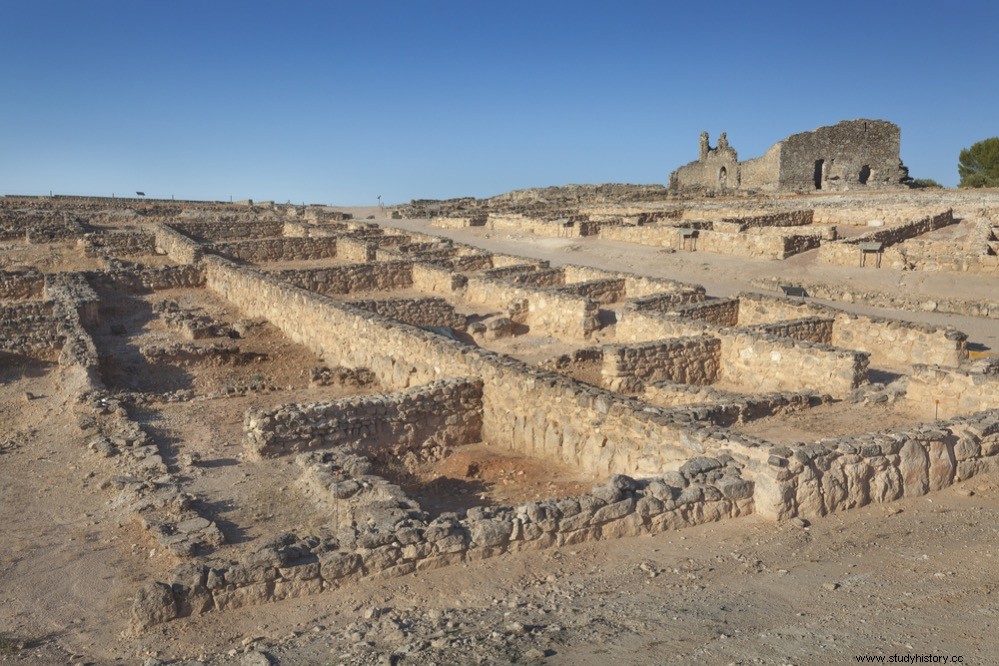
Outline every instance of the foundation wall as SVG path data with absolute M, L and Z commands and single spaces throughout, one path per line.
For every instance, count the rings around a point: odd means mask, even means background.
M 756 511 L 767 517 L 781 519 L 796 516 L 815 518 L 832 512 L 924 494 L 942 489 L 983 472 L 999 468 L 999 411 L 993 410 L 962 418 L 920 426 L 907 430 L 875 433 L 824 441 L 793 450 L 783 447 L 773 447 L 768 461 L 756 474 Z
M 292 260 L 311 260 L 338 257 L 339 237 L 282 237 L 245 241 L 215 243 L 205 246 L 206 250 L 235 260 L 253 262 L 287 261 Z
M 460 330 L 465 330 L 467 322 L 466 317 L 455 312 L 454 307 L 443 298 L 427 297 L 428 298 L 351 301 L 348 305 L 377 313 L 381 315 L 413 326 L 424 327 L 444 327 Z
M 178 220 L 169 222 L 169 226 L 189 237 L 207 242 L 258 239 L 279 237 L 283 235 L 285 222 L 281 220 L 254 221 L 240 220 L 183 221 Z
M 721 341 L 715 338 L 704 336 L 672 339 L 637 345 L 612 345 L 603 347 L 603 361 L 601 373 L 605 387 L 613 391 L 633 392 L 640 389 L 644 382 L 669 381 L 691 384 L 705 385 L 713 383 L 718 379 L 721 356 Z
M 739 299 L 733 298 L 724 298 L 720 299 L 712 299 L 678 308 L 674 310 L 675 315 L 683 318 L 703 321 L 718 326 L 737 326 L 739 322 Z
M 719 330 L 715 333 L 721 340 L 721 359 L 722 377 L 725 381 L 736 385 L 749 392 L 779 392 L 808 390 L 826 392 L 836 398 L 843 398 L 867 380 L 868 354 L 784 338 L 744 329 L 732 331 Z
M 823 305 L 795 299 L 740 293 L 739 323 L 743 326 L 811 316 L 834 320 L 830 345 L 868 352 L 873 364 L 893 367 L 924 363 L 957 366 L 967 357 L 966 335 L 953 329 L 912 323 L 898 320 L 854 314 Z
M 483 379 L 483 440 L 529 455 L 561 461 L 587 473 L 655 474 L 688 457 L 692 451 L 718 446 L 709 433 L 684 434 L 656 409 L 540 369 L 361 311 L 284 283 L 261 272 L 209 256 L 205 258 L 209 287 L 252 317 L 265 317 L 293 340 L 348 367 L 369 368 L 384 386 L 398 389 L 443 378 L 473 376 Z M 398 349 L 408 350 L 405 355 L 393 352 Z
M 277 278 L 299 287 L 325 295 L 335 295 L 369 291 L 386 291 L 394 289 L 411 287 L 413 283 L 413 263 L 409 261 L 397 261 L 372 264 L 352 264 L 319 269 L 294 269 L 269 272 Z
M 832 345 L 834 324 L 833 318 L 808 317 L 799 319 L 790 320 L 754 326 L 752 329 L 769 335 L 825 345 Z
M 908 380 L 905 401 L 910 410 L 921 418 L 929 420 L 939 418 L 946 419 L 981 411 L 999 408 L 999 375 L 973 372 L 966 368 L 955 368 L 919 364 L 912 367 L 913 371 Z
M 0 271 L 0 300 L 22 300 L 37 299 L 42 296 L 44 288 L 44 275 L 38 271 L 33 269 L 26 270 L 14 270 Z
M 438 381 L 397 393 L 352 397 L 332 402 L 284 405 L 270 410 L 249 409 L 244 420 L 245 446 L 251 457 L 268 457 L 324 448 L 335 448 L 357 450 L 368 455 L 426 448 L 456 446 L 480 441 L 482 425 L 482 384 L 479 380 L 453 379 Z
M 856 237 L 822 245 L 819 250 L 817 261 L 822 264 L 859 267 L 862 261 L 864 266 L 872 268 L 878 266 L 874 255 L 865 258 L 858 244 L 873 242 L 882 243 L 886 248 L 911 238 L 955 223 L 952 209 L 941 213 L 898 225 L 880 228 Z

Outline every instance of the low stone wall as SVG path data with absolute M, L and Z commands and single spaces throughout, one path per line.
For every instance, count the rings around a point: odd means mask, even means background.
M 42 296 L 44 288 L 44 275 L 34 268 L 30 269 L 6 270 L 0 271 L 0 300 L 22 300 L 37 299 Z
M 586 298 L 601 304 L 612 304 L 623 300 L 626 292 L 625 279 L 621 278 L 610 278 L 598 280 L 589 280 L 570 284 L 556 288 L 557 292 Z
M 467 281 L 466 277 L 453 271 L 450 266 L 444 267 L 425 262 L 418 262 L 413 264 L 412 271 L 412 284 L 413 288 L 432 293 L 440 294 L 444 296 L 451 296 L 463 289 Z
M 397 393 L 351 397 L 327 403 L 295 404 L 264 410 L 252 408 L 246 414 L 244 428 L 247 453 L 253 458 L 268 457 L 324 448 L 359 450 L 368 455 L 389 455 L 412 449 L 456 446 L 480 441 L 482 424 L 482 382 L 476 379 L 452 379 L 438 381 Z
M 357 238 L 345 236 L 339 238 L 336 254 L 337 257 L 343 260 L 358 263 L 374 262 L 377 258 L 378 245 L 366 238 Z
M 273 238 L 283 236 L 285 221 L 277 219 L 262 221 L 243 219 L 232 220 L 191 221 L 181 220 L 171 221 L 168 225 L 185 235 L 203 242 L 208 242 Z
M 520 272 L 507 274 L 500 278 L 494 278 L 503 280 L 519 286 L 543 287 L 560 286 L 566 284 L 565 274 L 564 270 L 560 268 L 534 268 L 536 269 Z
M 209 288 L 239 307 L 249 317 L 264 317 L 297 342 L 348 367 L 368 367 L 384 386 L 398 389 L 443 378 L 473 376 L 483 379 L 483 440 L 532 456 L 560 461 L 586 473 L 655 474 L 674 465 L 694 452 L 720 446 L 711 432 L 684 432 L 658 409 L 507 358 L 350 307 L 316 293 L 298 289 L 269 275 L 210 255 L 205 257 Z M 410 351 L 404 355 L 392 352 L 398 348 Z
M 236 260 L 257 263 L 279 261 L 324 259 L 338 257 L 338 245 L 342 240 L 337 237 L 282 237 L 254 240 L 236 241 L 210 244 L 205 246 L 205 250 Z
M 806 317 L 798 319 L 784 320 L 779 322 L 757 325 L 750 328 L 769 335 L 825 345 L 831 345 L 833 341 L 834 319 L 818 317 Z
M 757 394 L 749 394 L 726 391 L 711 387 L 661 381 L 646 384 L 640 398 L 652 404 L 665 407 L 695 408 L 682 411 L 689 413 L 695 421 L 712 423 L 718 426 L 726 427 L 772 416 L 789 414 L 832 402 L 832 397 L 827 394 L 811 392 L 780 392 Z
M 467 323 L 467 317 L 456 313 L 453 307 L 445 299 L 434 297 L 424 298 L 370 300 L 360 301 L 350 301 L 349 305 L 377 313 L 413 326 L 426 327 L 446 327 L 461 331 L 465 330 Z
M 780 284 L 804 288 L 810 297 L 849 303 L 861 303 L 871 306 L 902 310 L 948 313 L 982 318 L 999 319 L 999 299 L 970 299 L 929 296 L 911 296 L 893 291 L 862 290 L 841 284 L 813 281 L 789 280 L 778 278 L 757 278 L 750 281 L 752 286 L 769 291 L 779 291 Z
M 671 225 L 654 224 L 646 225 L 618 225 L 601 227 L 599 234 L 599 238 L 604 240 L 633 243 L 653 246 L 668 247 L 677 247 L 679 243 L 679 227 Z
M 658 278 L 643 276 L 625 272 L 607 271 L 586 266 L 567 264 L 560 267 L 564 273 L 566 285 L 585 281 L 609 279 L 625 279 L 625 295 L 631 299 L 667 294 L 675 295 L 677 302 L 691 303 L 704 300 L 705 289 L 699 285 L 694 285 L 664 278 Z
M 271 275 L 298 287 L 326 295 L 335 295 L 369 291 L 383 291 L 413 286 L 413 262 L 406 260 L 371 264 L 355 264 L 313 269 L 295 269 L 270 271 Z
M 968 272 L 995 275 L 999 274 L 999 256 L 969 249 L 954 241 L 911 239 L 885 249 L 882 258 L 882 265 L 890 268 L 905 270 Z
M 905 400 L 907 407 L 922 419 L 951 418 L 962 415 L 992 409 L 999 409 L 999 375 L 987 373 L 972 367 L 955 368 L 932 365 L 917 364 L 913 366 L 912 373 L 908 379 Z
M 755 294 L 741 293 L 740 298 L 740 325 L 748 325 L 800 318 L 807 316 L 834 319 L 831 341 L 832 346 L 861 350 L 869 353 L 872 363 L 893 367 L 909 366 L 915 363 L 929 363 L 956 366 L 967 358 L 966 335 L 952 328 L 919 324 L 893 319 L 848 313 L 839 309 L 799 299 Z
M 661 477 L 639 481 L 616 475 L 588 494 L 555 500 L 541 500 L 514 507 L 476 507 L 464 516 L 446 513 L 432 520 L 412 511 L 392 525 L 372 525 L 352 533 L 341 529 L 336 538 L 285 535 L 261 547 L 241 562 L 213 562 L 176 569 L 170 582 L 152 582 L 139 591 L 132 608 L 132 628 L 135 632 L 177 618 L 323 592 L 370 576 L 397 576 L 519 551 L 571 546 L 595 540 L 658 533 L 753 513 L 753 484 L 740 476 L 740 467 L 729 458 L 700 457 Z
M 88 273 L 88 279 L 107 288 L 122 287 L 133 292 L 140 292 L 184 288 L 203 288 L 205 284 L 205 272 L 201 267 L 194 265 L 169 265 L 148 267 L 131 265 L 113 259 L 108 261 L 108 270 Z
M 77 242 L 86 256 L 112 256 L 116 257 L 139 256 L 146 256 L 155 254 L 156 238 L 153 233 L 142 231 L 128 231 L 126 232 L 95 232 L 86 234 Z
M 625 392 L 635 392 L 641 390 L 645 382 L 667 381 L 704 385 L 714 383 L 718 378 L 722 343 L 716 338 L 701 336 L 686 338 L 677 338 L 635 345 L 608 345 L 603 348 L 603 363 L 601 372 L 605 387 L 611 390 Z
M 141 347 L 140 352 L 147 361 L 152 364 L 166 364 L 178 366 L 209 365 L 215 366 L 230 365 L 244 365 L 265 358 L 264 354 L 244 352 L 235 344 L 218 342 L 203 345 L 199 345 L 189 342 L 176 342 L 165 344 L 152 344 Z
M 204 251 L 194 240 L 165 224 L 155 226 L 154 231 L 156 246 L 165 251 L 172 260 L 181 264 L 191 264 L 200 260 Z
M 53 302 L 40 301 L 18 302 L 0 302 L 0 351 L 16 354 L 43 361 L 52 361 L 57 359 L 66 340 L 66 335 Z
M 766 517 L 780 519 L 793 517 L 816 518 L 832 512 L 924 494 L 944 488 L 988 470 L 999 469 L 999 409 L 961 418 L 919 426 L 906 430 L 880 432 L 828 440 L 795 448 L 772 447 L 768 461 L 755 470 L 756 490 L 756 511 Z
M 673 314 L 650 309 L 638 309 L 650 304 L 657 304 L 659 300 L 651 302 L 643 298 L 641 303 L 632 302 L 617 312 L 616 339 L 624 343 L 642 342 L 670 338 L 713 334 L 717 327 L 699 320 L 683 318 Z
M 451 229 L 481 226 L 485 226 L 487 219 L 487 214 L 482 215 L 468 216 L 450 216 L 448 217 L 440 216 L 432 218 L 431 225 L 438 228 Z
M 809 234 L 791 234 L 781 235 L 738 233 L 727 233 L 719 231 L 701 230 L 696 240 L 696 250 L 746 258 L 780 260 L 819 246 L 821 242 L 821 236 Z
M 814 217 L 814 210 L 797 210 L 791 211 L 771 213 L 760 215 L 729 217 L 723 218 L 723 222 L 733 222 L 739 224 L 742 230 L 755 227 L 783 227 L 812 225 Z
M 829 346 L 798 341 L 746 329 L 720 329 L 714 334 L 721 339 L 721 366 L 723 379 L 749 392 L 800 391 L 805 390 L 826 392 L 836 398 L 844 398 L 867 380 L 868 354 Z
M 506 279 L 512 276 L 548 268 L 548 262 L 544 262 L 540 264 L 516 264 L 493 268 L 482 271 L 482 277 L 501 279 Z
M 707 300 L 677 308 L 672 311 L 681 318 L 700 320 L 718 326 L 737 326 L 739 322 L 739 298 L 720 298 Z M 656 310 L 660 308 L 653 307 L 648 309 Z M 640 308 L 646 303 L 639 303 Z
M 831 243 L 822 244 L 816 260 L 821 264 L 857 267 L 861 265 L 864 254 L 858 246 L 862 243 L 881 243 L 886 248 L 911 238 L 955 223 L 952 209 L 947 211 L 902 224 L 882 228 L 854 237 Z M 865 266 L 872 268 L 877 267 L 877 262 L 872 259 L 864 262 Z
M 461 293 L 462 298 L 469 303 L 492 306 L 511 313 L 515 320 L 530 327 L 535 334 L 576 339 L 588 339 L 592 333 L 600 328 L 598 304 L 587 298 L 561 293 L 556 289 L 549 289 L 515 285 L 503 280 L 471 276 L 467 280 Z

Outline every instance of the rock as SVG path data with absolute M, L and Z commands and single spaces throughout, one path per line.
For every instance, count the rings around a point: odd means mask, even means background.
M 276 662 L 266 653 L 254 650 L 246 653 L 241 660 L 241 666 L 271 666 Z
M 139 589 L 131 611 L 133 629 L 139 631 L 144 630 L 152 626 L 169 621 L 177 617 L 178 611 L 177 599 L 171 586 L 161 582 L 152 582 Z
M 839 583 L 833 582 L 822 583 L 822 589 L 828 591 L 834 591 L 840 588 Z
M 703 474 L 722 467 L 722 463 L 717 459 L 701 456 L 689 460 L 680 467 L 679 471 L 689 478 L 699 474 Z
M 808 520 L 801 517 L 793 517 L 790 522 L 794 525 L 800 528 L 806 528 L 810 526 L 810 522 Z

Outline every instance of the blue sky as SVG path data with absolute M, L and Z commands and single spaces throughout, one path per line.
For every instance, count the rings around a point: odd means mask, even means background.
M 0 44 L 0 193 L 127 194 L 141 189 L 150 196 L 207 199 L 250 198 L 363 205 L 422 197 L 487 196 L 522 187 L 601 182 L 664 183 L 669 171 L 695 158 L 699 131 L 724 132 L 744 160 L 789 134 L 857 117 L 890 119 L 902 127 L 902 156 L 913 175 L 955 185 L 958 151 L 999 131 L 999 4 L 992 2 L 544 2 L 422 2 L 88 1 L 4 0 Z

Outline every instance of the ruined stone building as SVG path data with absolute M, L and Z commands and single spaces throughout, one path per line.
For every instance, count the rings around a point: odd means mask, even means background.
M 820 190 L 840 191 L 868 187 L 897 187 L 909 177 L 900 157 L 900 130 L 897 125 L 883 120 L 857 119 L 792 135 L 773 145 L 762 157 L 740 162 L 736 151 L 729 146 L 725 132 L 720 135 L 717 147 L 710 147 L 707 131 L 701 133 L 698 159 L 672 172 L 669 177 L 669 191 L 678 194 L 710 194 L 758 192 L 806 192 Z

